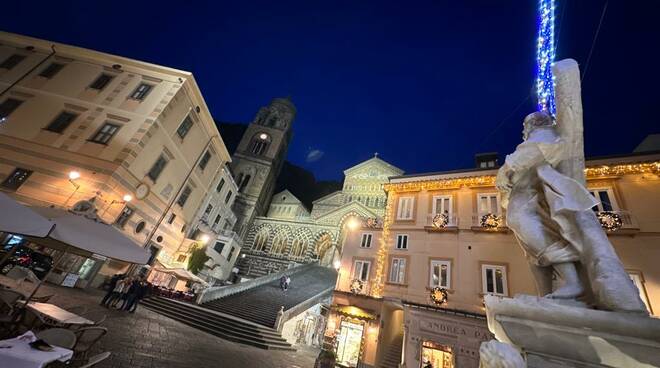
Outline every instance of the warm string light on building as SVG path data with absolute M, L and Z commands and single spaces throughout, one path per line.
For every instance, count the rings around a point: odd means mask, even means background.
M 377 253 L 376 270 L 376 274 L 373 287 L 372 288 L 372 296 L 378 298 L 382 297 L 384 282 L 384 275 L 385 265 L 387 261 L 388 249 L 388 241 L 390 233 L 390 226 L 392 222 L 393 214 L 393 200 L 387 200 L 383 222 L 382 235 L 380 241 L 380 246 Z
M 660 175 L 660 160 L 655 162 L 628 164 L 623 164 L 610 166 L 606 165 L 595 167 L 590 167 L 585 169 L 585 174 L 587 178 L 591 178 L 609 176 L 619 176 L 629 174 L 649 174 Z
M 539 27 L 537 45 L 537 68 L 536 83 L 538 103 L 539 110 L 545 111 L 554 116 L 556 111 L 554 92 L 554 78 L 552 72 L 552 65 L 555 59 L 554 18 L 554 0 L 539 0 Z

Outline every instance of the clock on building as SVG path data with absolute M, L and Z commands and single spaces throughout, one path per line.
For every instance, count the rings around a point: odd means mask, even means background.
M 141 200 L 145 198 L 146 198 L 150 191 L 149 187 L 146 183 L 142 183 L 137 186 L 135 193 L 137 199 Z

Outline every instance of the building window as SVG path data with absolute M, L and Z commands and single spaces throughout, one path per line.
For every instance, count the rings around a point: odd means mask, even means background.
M 268 145 L 268 141 L 265 139 L 260 138 L 256 138 L 253 142 L 252 145 L 251 152 L 256 155 L 262 155 L 264 154 L 266 150 Z
M 145 83 L 141 83 L 132 93 L 130 97 L 131 98 L 137 100 L 142 100 L 146 97 L 153 87 L 153 86 L 150 85 Z
M 498 265 L 482 264 L 482 274 L 483 294 L 491 294 L 504 296 L 508 295 L 507 281 L 506 274 L 506 266 Z
M 45 129 L 49 131 L 61 134 L 75 119 L 77 115 L 66 111 L 60 113 Z
M 193 124 L 193 122 L 190 116 L 191 115 L 187 115 L 179 126 L 176 132 L 178 136 L 183 140 L 190 130 Z
M 8 70 L 13 68 L 27 57 L 23 56 L 25 55 L 13 54 L 6 59 L 0 64 L 0 68 L 8 69 Z
M 400 197 L 399 199 L 397 213 L 397 220 L 409 220 L 413 219 L 413 211 L 414 197 Z
M 165 155 L 161 154 L 157 160 L 152 166 L 147 175 L 153 182 L 157 182 L 156 181 L 164 169 L 168 161 Z
M 451 262 L 448 260 L 431 260 L 430 279 L 430 287 L 439 287 L 449 289 L 451 286 Z
M 298 238 L 292 242 L 292 245 L 290 253 L 290 254 L 295 257 L 300 257 L 304 256 L 307 247 L 306 242 L 305 240 Z
M 144 229 L 146 225 L 145 221 L 141 221 L 136 225 L 135 232 L 137 234 L 141 233 Z
M 225 199 L 225 204 L 229 203 L 230 200 L 232 196 L 232 192 L 230 191 L 229 191 L 226 196 Z
M 113 78 L 114 77 L 110 75 L 104 73 L 100 75 L 90 84 L 89 88 L 99 90 L 103 90 L 110 82 Z
M 215 218 L 214 223 L 213 221 L 213 225 L 214 227 L 218 225 L 221 219 L 221 215 L 219 213 Z
M 593 210 L 597 212 L 604 211 L 618 211 L 618 206 L 615 199 L 613 191 L 611 188 L 600 188 L 598 189 L 589 189 L 589 191 L 600 203 L 593 207 Z
M 204 154 L 202 158 L 199 163 L 199 168 L 203 171 L 208 164 L 209 160 L 210 162 L 211 154 L 211 153 L 208 149 Z
M 228 260 L 226 261 L 231 261 L 231 260 L 233 256 L 234 250 L 235 252 L 235 247 L 232 246 L 226 259 Z
M 225 243 L 221 242 L 216 242 L 214 249 L 218 254 L 222 254 L 223 248 L 224 250 Z
M 408 235 L 406 234 L 397 234 L 396 250 L 397 249 L 408 249 Z
M 442 214 L 446 214 L 451 218 L 452 210 L 452 196 L 433 196 L 433 210 L 432 215 Z
M 372 233 L 363 233 L 361 239 L 360 247 L 363 248 L 370 248 L 371 246 L 372 239 L 373 235 Z
M 225 179 L 224 178 L 222 179 L 221 180 L 216 188 L 216 192 L 220 193 L 225 183 Z
M 5 119 L 17 108 L 23 103 L 23 101 L 11 98 L 8 98 L 0 104 L 0 124 Z
M 282 254 L 285 250 L 288 240 L 284 235 L 279 235 L 281 236 L 276 237 L 272 244 L 270 252 L 272 254 Z
M 2 187 L 11 190 L 15 191 L 19 189 L 27 180 L 33 172 L 33 171 L 21 168 L 17 168 L 1 183 Z
M 646 306 L 647 310 L 652 314 L 652 311 L 648 297 L 645 286 L 645 281 L 643 276 L 641 272 L 637 271 L 628 271 L 628 274 L 632 281 L 638 289 L 640 298 Z
M 131 217 L 133 215 L 134 211 L 133 209 L 127 206 L 125 206 L 115 221 L 115 224 L 122 228 L 125 226 Z
M 500 213 L 499 196 L 497 193 L 483 193 L 478 195 L 478 211 L 479 215 L 482 215 L 490 213 L 497 215 L 501 214 Z
M 264 250 L 267 243 L 268 237 L 268 232 L 261 232 L 256 236 L 254 241 L 253 244 L 253 249 L 257 251 L 262 251 Z
M 175 220 L 176 218 L 176 214 L 172 213 L 171 213 L 167 221 L 168 224 L 172 224 Z
M 186 261 L 187 256 L 184 254 L 179 254 L 177 258 L 177 262 L 182 263 Z
M 90 140 L 95 143 L 103 144 L 107 144 L 112 138 L 116 133 L 121 126 L 115 124 L 109 123 L 105 123 Z
M 390 283 L 403 284 L 405 283 L 406 258 L 392 257 L 390 264 L 390 270 L 388 279 Z
M 353 273 L 353 279 L 358 279 L 362 281 L 368 281 L 371 262 L 370 261 L 360 260 L 356 260 L 354 264 Z
M 243 192 L 247 186 L 251 178 L 251 175 L 246 175 L 241 177 L 241 181 L 239 185 L 239 192 Z
M 39 76 L 50 79 L 51 78 L 55 76 L 64 66 L 64 64 L 56 63 L 52 63 L 49 65 L 39 73 Z
M 212 211 L 213 209 L 213 207 L 210 203 L 206 208 L 204 212 L 204 217 L 208 217 Z
M 186 185 L 184 188 L 177 201 L 177 203 L 180 207 L 184 207 L 185 204 L 189 197 L 192 192 L 192 190 L 190 186 Z

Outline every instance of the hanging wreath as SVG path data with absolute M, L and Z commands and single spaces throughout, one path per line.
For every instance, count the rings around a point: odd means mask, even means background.
M 494 229 L 500 226 L 501 224 L 501 218 L 493 213 L 490 213 L 483 215 L 480 220 L 480 223 L 481 227 L 488 229 Z
M 368 228 L 376 228 L 380 227 L 380 224 L 377 218 L 367 218 L 365 223 Z
M 434 304 L 438 305 L 442 305 L 448 301 L 448 293 L 446 289 L 438 287 L 434 287 L 430 292 L 430 297 Z
M 615 212 L 609 211 L 602 211 L 597 213 L 597 217 L 603 229 L 607 231 L 616 231 L 620 229 L 623 225 L 621 216 Z
M 432 223 L 435 228 L 443 228 L 447 226 L 448 224 L 449 218 L 447 214 L 442 213 L 434 215 Z
M 364 286 L 364 282 L 362 280 L 358 279 L 354 279 L 351 281 L 350 288 L 351 292 L 355 294 L 358 294 L 362 292 Z

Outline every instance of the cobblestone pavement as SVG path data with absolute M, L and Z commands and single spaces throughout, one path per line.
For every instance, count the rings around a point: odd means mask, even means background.
M 245 368 L 253 367 L 264 368 L 276 367 L 299 368 L 312 368 L 318 351 L 310 348 L 299 350 L 295 352 L 288 351 L 266 350 L 226 341 L 215 336 L 210 335 L 153 312 L 140 306 L 134 314 L 104 308 L 98 304 L 104 294 L 99 290 L 82 290 L 46 285 L 39 291 L 38 295 L 55 294 L 49 302 L 64 308 L 82 305 L 87 307 L 88 311 L 101 310 L 107 313 L 108 317 L 103 326 L 109 329 L 108 333 L 91 352 L 90 356 L 103 351 L 112 351 L 111 358 L 97 366 L 101 368 L 138 368 L 145 367 L 200 368 L 204 367 Z

